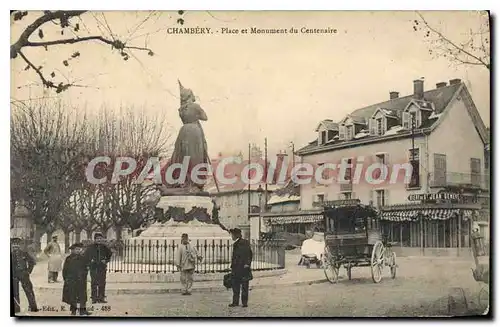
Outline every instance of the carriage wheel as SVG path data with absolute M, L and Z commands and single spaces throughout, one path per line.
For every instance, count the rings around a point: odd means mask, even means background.
M 373 247 L 371 259 L 371 271 L 372 279 L 374 283 L 378 283 L 381 281 L 382 277 L 382 272 L 384 263 L 383 256 L 384 252 L 384 248 L 383 244 L 379 241 L 377 241 Z
M 395 280 L 397 267 L 396 260 L 396 256 L 395 252 L 392 252 L 391 255 L 391 257 L 389 261 L 390 270 L 391 274 L 391 278 Z
M 336 283 L 338 282 L 339 272 L 339 265 L 335 263 L 335 261 L 328 252 L 328 249 L 325 249 L 325 254 L 323 257 L 324 261 L 323 266 L 325 276 L 327 280 L 331 283 Z
M 489 291 L 487 285 L 486 287 L 482 287 L 479 293 L 478 298 L 478 303 L 480 308 L 485 310 L 488 308 L 489 304 Z
M 339 272 L 339 266 L 337 265 L 333 262 L 325 262 L 324 271 L 325 276 L 330 283 L 334 284 L 338 282 Z

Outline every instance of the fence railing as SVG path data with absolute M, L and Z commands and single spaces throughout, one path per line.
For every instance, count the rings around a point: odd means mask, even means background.
M 175 265 L 175 256 L 179 246 L 178 241 L 158 240 L 126 240 L 122 246 L 114 249 L 114 253 L 107 267 L 108 272 L 113 273 L 173 273 L 179 271 Z M 190 243 L 204 259 L 196 264 L 195 273 L 208 273 L 229 272 L 231 261 L 233 245 L 231 241 L 214 240 L 210 241 L 194 241 Z M 266 270 L 284 269 L 285 265 L 285 257 L 284 242 L 280 240 L 272 240 L 251 245 L 253 256 L 251 267 L 253 271 Z

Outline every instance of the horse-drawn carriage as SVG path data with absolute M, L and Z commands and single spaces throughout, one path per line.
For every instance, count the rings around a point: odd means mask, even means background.
M 381 282 L 383 268 L 388 267 L 392 278 L 396 278 L 396 256 L 391 247 L 392 245 L 386 241 L 381 232 L 380 223 L 378 213 L 373 207 L 360 204 L 359 200 L 332 201 L 325 204 L 324 210 L 325 228 L 325 249 L 323 259 L 324 274 L 332 284 L 338 281 L 340 267 L 344 265 L 349 281 L 351 277 L 351 271 L 353 267 L 370 267 L 372 279 L 375 283 Z

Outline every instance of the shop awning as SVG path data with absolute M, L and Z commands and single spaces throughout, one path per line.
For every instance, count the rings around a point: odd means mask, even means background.
M 263 217 L 265 221 L 268 225 L 280 225 L 298 223 L 311 223 L 322 222 L 324 219 L 322 214 L 317 214 L 319 215 L 307 215 L 285 216 L 279 216 L 267 217 Z
M 421 215 L 425 220 L 446 220 L 456 216 L 462 211 L 464 220 L 472 219 L 474 212 L 473 210 L 463 209 L 424 209 L 420 210 L 402 210 L 384 211 L 380 213 L 381 220 L 398 221 L 412 221 L 420 219 Z

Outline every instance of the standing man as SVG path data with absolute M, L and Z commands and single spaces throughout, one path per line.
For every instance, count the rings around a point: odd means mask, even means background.
M 93 236 L 95 241 L 88 249 L 86 255 L 89 262 L 91 281 L 91 293 L 92 303 L 108 303 L 105 299 L 105 295 L 106 273 L 107 265 L 111 258 L 112 254 L 111 250 L 104 243 L 104 238 L 101 233 L 97 233 Z
M 195 248 L 190 244 L 188 234 L 184 233 L 181 237 L 181 242 L 175 256 L 175 263 L 177 267 L 181 274 L 180 280 L 182 285 L 184 289 L 183 295 L 191 295 L 190 290 L 192 286 L 193 282 L 193 276 L 195 268 L 197 261 L 201 261 L 202 257 L 198 254 Z
M 83 253 L 83 243 L 75 243 L 70 247 L 71 253 L 65 260 L 62 272 L 64 281 L 63 290 L 62 301 L 70 305 L 71 315 L 76 315 L 77 306 L 79 303 L 79 311 L 81 316 L 86 315 L 90 315 L 86 308 L 87 296 L 87 286 L 88 262 Z
M 252 279 L 251 267 L 252 257 L 252 252 L 249 241 L 242 238 L 242 234 L 240 228 L 235 228 L 230 230 L 231 235 L 234 242 L 233 247 L 231 266 L 233 296 L 233 300 L 229 307 L 234 307 L 239 305 L 240 291 L 241 289 L 241 300 L 243 308 L 248 306 L 249 281 Z
M 38 310 L 33 290 L 33 286 L 30 279 L 30 275 L 37 261 L 26 251 L 21 248 L 21 238 L 13 238 L 11 241 L 11 250 L 12 288 L 14 304 L 14 310 L 16 314 L 20 312 L 19 284 L 20 282 L 26 295 L 29 305 L 29 311 L 36 312 L 40 310 Z
M 48 243 L 44 251 L 44 253 L 49 257 L 48 264 L 48 282 L 53 283 L 58 282 L 57 277 L 58 279 L 58 272 L 61 271 L 62 265 L 62 254 L 60 246 L 56 235 L 52 236 L 52 241 Z

